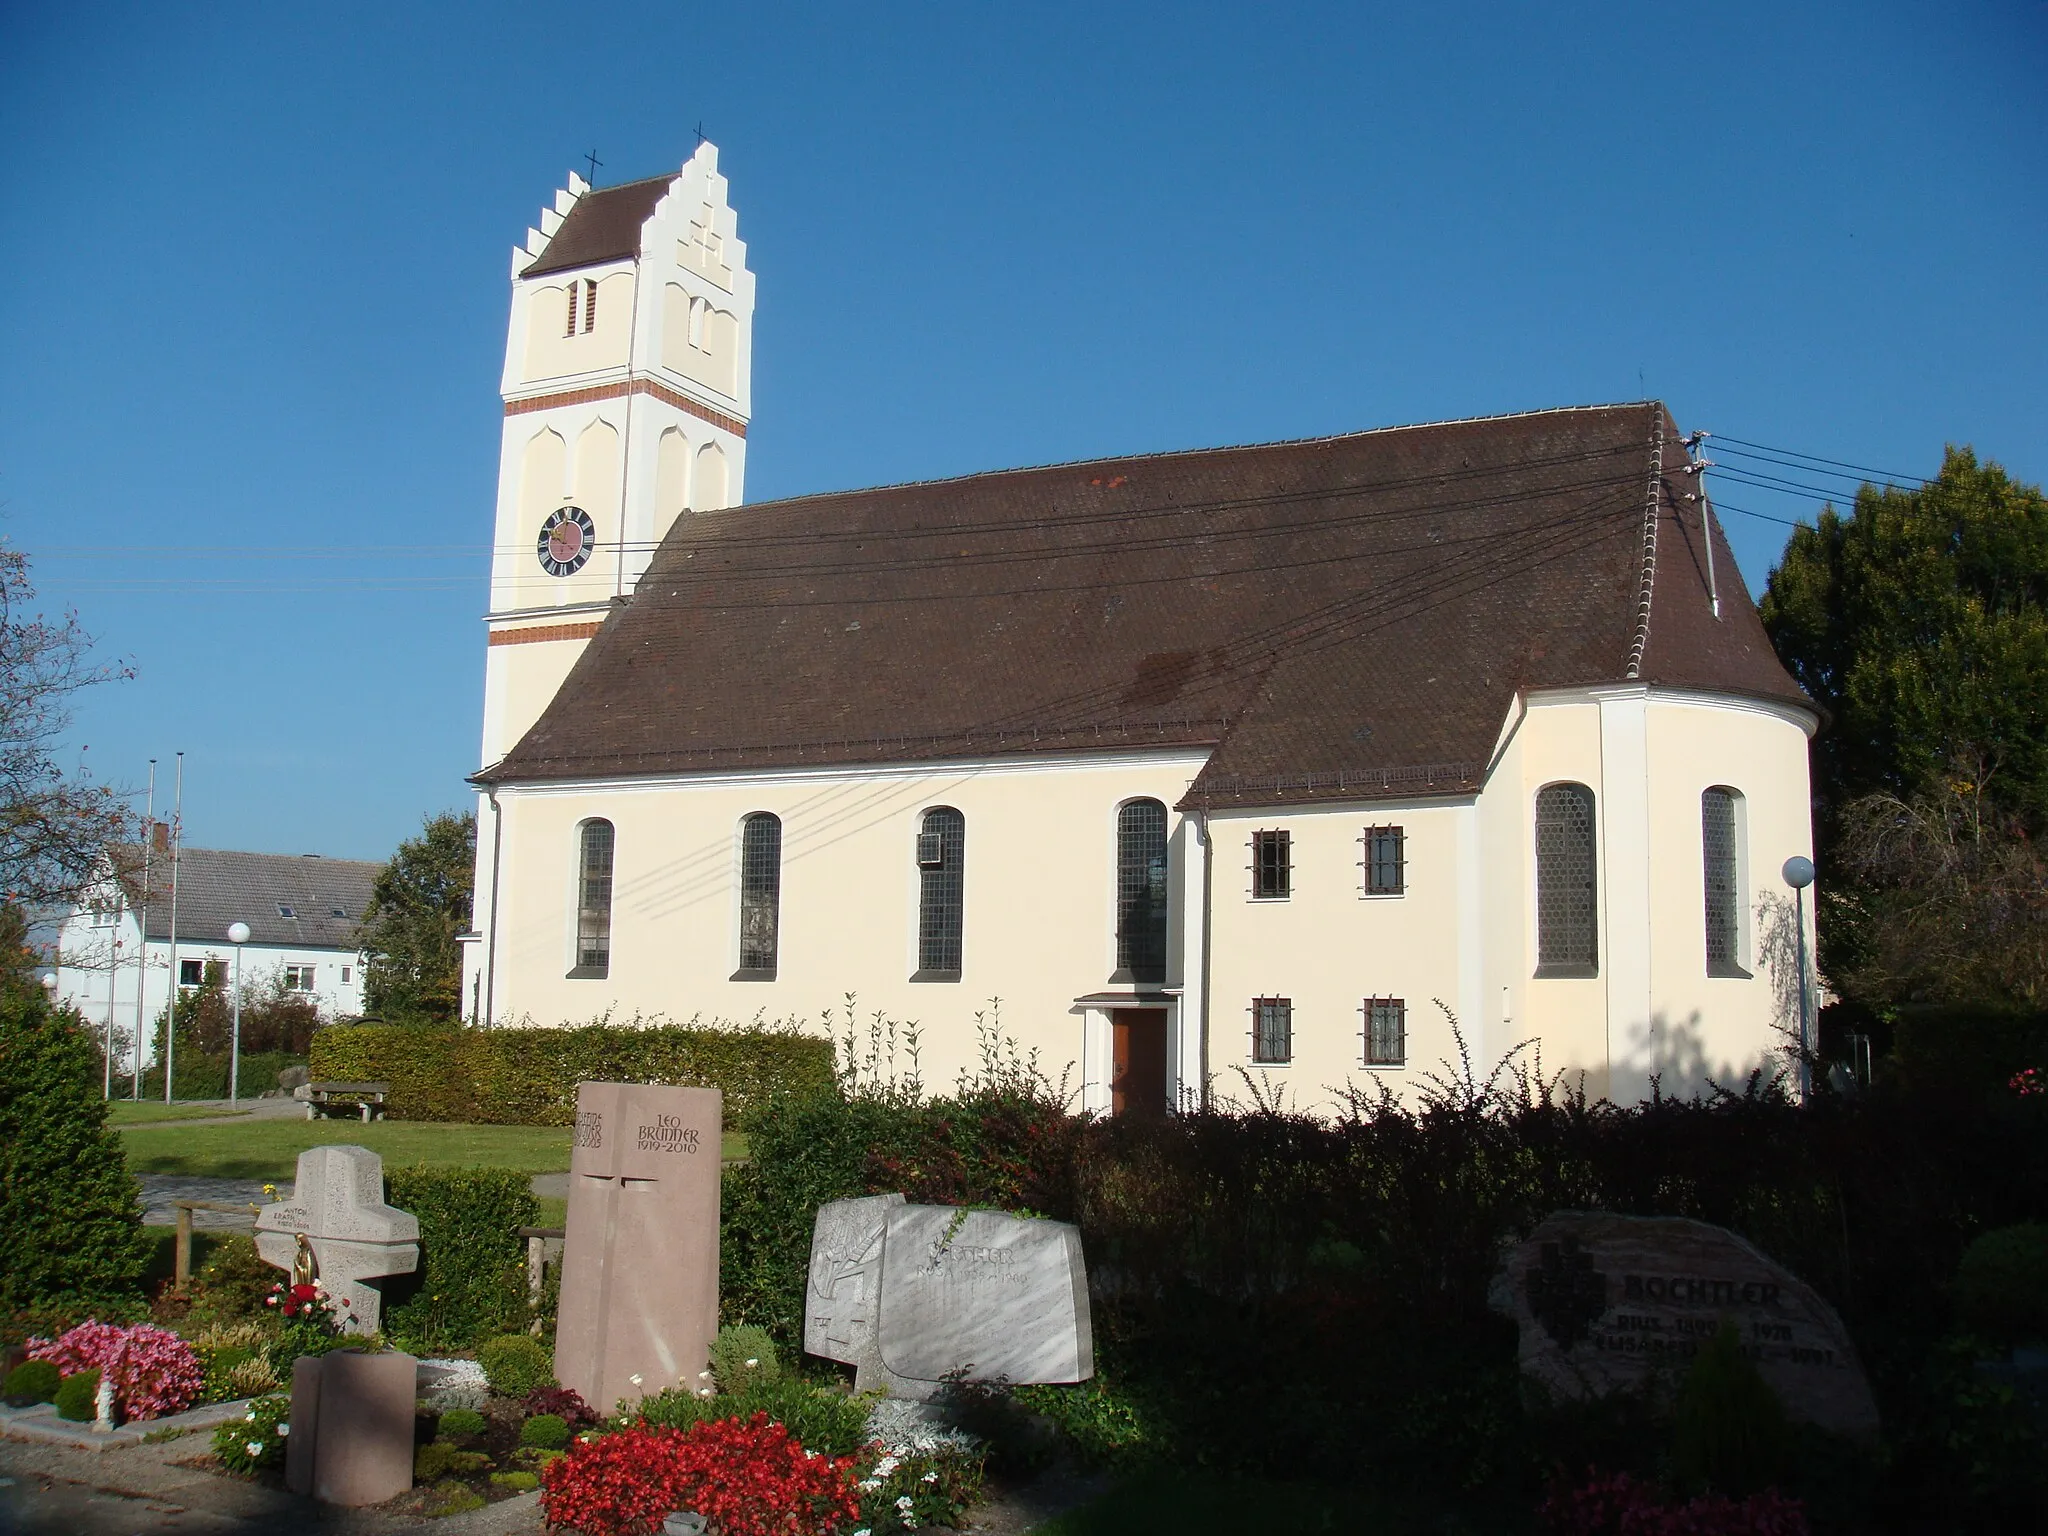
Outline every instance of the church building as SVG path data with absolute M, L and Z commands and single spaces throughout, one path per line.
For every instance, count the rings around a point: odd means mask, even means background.
M 1091 1112 L 1152 1113 L 1258 1088 L 1324 1110 L 1347 1088 L 1406 1095 L 1465 1050 L 1479 1075 L 1512 1054 L 1599 1097 L 1692 1091 L 1782 1060 L 1798 1006 L 1786 857 L 1811 853 L 1807 746 L 1819 716 L 1776 659 L 1703 491 L 1682 429 L 1657 402 L 1560 409 L 1269 444 L 1150 455 L 743 504 L 754 277 L 708 143 L 674 176 L 598 190 L 573 177 L 515 255 L 487 663 L 476 909 L 464 994 L 479 1020 L 583 1023 L 600 1014 L 816 1019 L 842 1002 L 920 1026 L 923 1081 L 940 1090 L 979 1061 L 976 1016 L 990 1014 Z

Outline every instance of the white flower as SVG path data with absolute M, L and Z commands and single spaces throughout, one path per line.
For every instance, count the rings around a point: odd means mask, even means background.
M 864 1492 L 871 1492 L 877 1490 L 881 1485 L 880 1479 L 870 1478 L 861 1481 L 858 1485 L 859 1489 Z
M 641 1374 L 635 1373 L 629 1377 L 629 1382 L 633 1385 L 637 1387 L 643 1384 L 643 1378 Z
M 911 1496 L 906 1494 L 898 1497 L 895 1501 L 895 1506 L 900 1513 L 907 1515 L 911 1512 L 914 1502 Z
M 921 1480 L 927 1484 L 936 1483 L 938 1476 L 937 1471 L 930 1471 L 923 1475 Z
M 715 1395 L 712 1388 L 707 1387 L 700 1389 L 699 1395 L 707 1397 Z
M 252 1457 L 261 1455 L 264 1448 L 262 1442 L 258 1441 L 249 1441 L 246 1446 L 247 1453 Z
M 851 1536 L 872 1536 L 871 1528 L 862 1528 L 851 1533 Z
M 698 1372 L 699 1379 L 709 1379 L 712 1373 L 708 1370 Z
M 745 1365 L 750 1368 L 756 1367 L 760 1364 L 758 1358 L 750 1358 L 745 1361 Z
M 247 1422 L 256 1422 L 257 1415 L 253 1408 L 244 1415 Z
M 290 1426 L 288 1422 L 281 1422 L 276 1426 L 275 1433 L 281 1438 L 288 1437 L 290 1430 Z

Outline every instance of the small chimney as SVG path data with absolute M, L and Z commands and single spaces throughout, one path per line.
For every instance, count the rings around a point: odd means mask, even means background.
M 152 830 L 152 842 L 155 853 L 169 853 L 169 839 L 170 829 L 167 822 L 158 821 L 153 823 Z

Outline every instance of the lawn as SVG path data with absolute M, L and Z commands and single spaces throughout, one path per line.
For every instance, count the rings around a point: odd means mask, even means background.
M 384 1121 L 366 1125 L 356 1121 L 268 1119 L 217 1125 L 138 1125 L 121 1131 L 131 1173 L 226 1177 L 287 1181 L 293 1177 L 298 1153 L 318 1144 L 354 1144 L 376 1151 L 388 1166 L 489 1166 L 534 1173 L 566 1171 L 570 1164 L 569 1128 Z M 728 1159 L 745 1155 L 744 1137 L 727 1132 L 721 1152 Z
M 117 1100 L 109 1104 L 109 1122 L 118 1128 L 154 1123 L 249 1114 L 247 1110 L 229 1110 L 202 1104 L 166 1104 L 159 1100 Z

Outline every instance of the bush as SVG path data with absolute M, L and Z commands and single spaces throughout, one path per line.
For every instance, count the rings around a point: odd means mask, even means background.
M 53 1400 L 59 1417 L 72 1422 L 91 1422 L 97 1418 L 97 1397 L 100 1381 L 100 1372 L 96 1369 L 87 1369 L 63 1376 Z
M 797 1377 L 785 1376 L 749 1385 L 739 1392 L 707 1396 L 676 1388 L 642 1400 L 633 1411 L 633 1418 L 654 1426 L 686 1430 L 698 1424 L 761 1415 L 784 1426 L 806 1447 L 829 1456 L 851 1456 L 867 1443 L 868 1398 L 820 1388 Z
M 1679 1505 L 1667 1501 L 1656 1488 L 1623 1474 L 1592 1478 L 1578 1488 L 1555 1488 L 1541 1508 L 1544 1530 L 1558 1536 L 1807 1536 L 1810 1527 L 1801 1504 L 1774 1493 L 1757 1494 L 1739 1503 L 1717 1496 L 1701 1496 Z
M 88 1316 L 139 1317 L 149 1248 L 119 1138 L 107 1125 L 98 1048 L 74 1011 L 52 1009 L 38 988 L 0 982 L 0 1229 L 8 1246 L 0 1270 L 0 1327 L 57 1329 Z
M 526 1175 L 503 1169 L 435 1169 L 415 1167 L 386 1170 L 386 1202 L 415 1215 L 420 1227 L 420 1265 L 414 1277 L 387 1282 L 383 1330 L 400 1348 L 428 1352 L 471 1347 L 480 1340 L 526 1325 L 525 1244 L 515 1229 L 538 1224 L 539 1208 Z
M 781 1373 L 775 1343 L 764 1329 L 753 1325 L 731 1325 L 720 1329 L 709 1348 L 710 1368 L 717 1389 L 722 1392 L 735 1392 L 753 1384 L 772 1380 Z
M 527 1419 L 521 1427 L 520 1445 L 549 1450 L 560 1450 L 566 1446 L 571 1436 L 570 1426 L 562 1417 L 552 1414 L 539 1414 Z
M 226 1325 L 266 1320 L 273 1313 L 266 1303 L 284 1272 L 262 1260 L 251 1237 L 242 1233 L 219 1233 L 214 1246 L 193 1277 L 191 1306 L 186 1316 L 187 1326 Z
M 622 1081 L 707 1086 L 722 1090 L 729 1123 L 776 1096 L 801 1098 L 831 1091 L 834 1055 L 830 1041 L 785 1028 L 622 1026 L 600 1023 L 570 1028 L 442 1029 L 370 1024 L 330 1027 L 314 1035 L 310 1069 L 316 1079 L 390 1081 L 389 1113 L 401 1119 L 567 1126 L 573 1123 L 576 1086 L 581 1081 Z
M 534 1472 L 522 1470 L 491 1473 L 490 1481 L 493 1485 L 505 1488 L 515 1493 L 530 1492 L 539 1486 L 540 1479 Z
M 470 1476 L 490 1466 L 490 1458 L 483 1453 L 467 1451 L 445 1440 L 437 1440 L 417 1448 L 413 1475 L 418 1482 L 433 1482 L 443 1478 Z
M 566 1387 L 551 1384 L 528 1394 L 521 1407 L 530 1416 L 551 1415 L 560 1417 L 576 1432 L 599 1423 L 599 1417 L 578 1393 Z
M 504 1396 L 522 1399 L 537 1390 L 554 1384 L 552 1361 L 546 1349 L 536 1340 L 526 1334 L 512 1334 L 489 1340 L 478 1349 L 477 1357 L 492 1391 Z
M 1982 1233 L 1964 1250 L 1956 1281 L 1957 1304 L 1964 1323 L 1989 1341 L 2006 1345 L 2048 1341 L 2048 1224 L 2028 1223 Z
M 686 1431 L 644 1425 L 576 1444 L 542 1471 L 542 1512 L 550 1528 L 570 1527 L 588 1536 L 632 1536 L 657 1527 L 670 1511 L 685 1507 L 706 1515 L 722 1536 L 816 1536 L 849 1526 L 859 1511 L 851 1459 L 810 1453 L 780 1425 L 758 1414 L 750 1420 L 731 1419 L 697 1424 Z
M 88 1369 L 113 1373 L 116 1414 L 124 1421 L 153 1419 L 184 1410 L 198 1400 L 204 1390 L 205 1372 L 190 1344 L 173 1332 L 147 1323 L 124 1327 L 87 1321 L 54 1340 L 30 1339 L 28 1349 L 33 1358 L 48 1360 L 66 1375 Z
M 488 1425 L 483 1415 L 474 1409 L 462 1408 L 451 1408 L 440 1414 L 436 1427 L 437 1436 L 444 1438 L 475 1437 L 484 1435 Z
M 282 1466 L 285 1458 L 290 1402 L 288 1395 L 278 1394 L 254 1400 L 241 1418 L 230 1420 L 216 1428 L 212 1437 L 212 1448 L 215 1456 L 228 1471 L 244 1475 L 260 1470 Z
M 32 1360 L 24 1361 L 10 1372 L 0 1390 L 0 1395 L 11 1406 L 23 1407 L 53 1401 L 61 1380 L 61 1374 L 57 1367 L 47 1360 Z
M 1680 1387 L 1674 1409 L 1674 1458 L 1680 1479 L 1690 1491 L 1746 1495 L 1763 1489 L 1778 1479 L 1788 1430 L 1783 1407 L 1752 1361 L 1744 1354 L 1738 1328 L 1726 1319 L 1695 1356 Z

